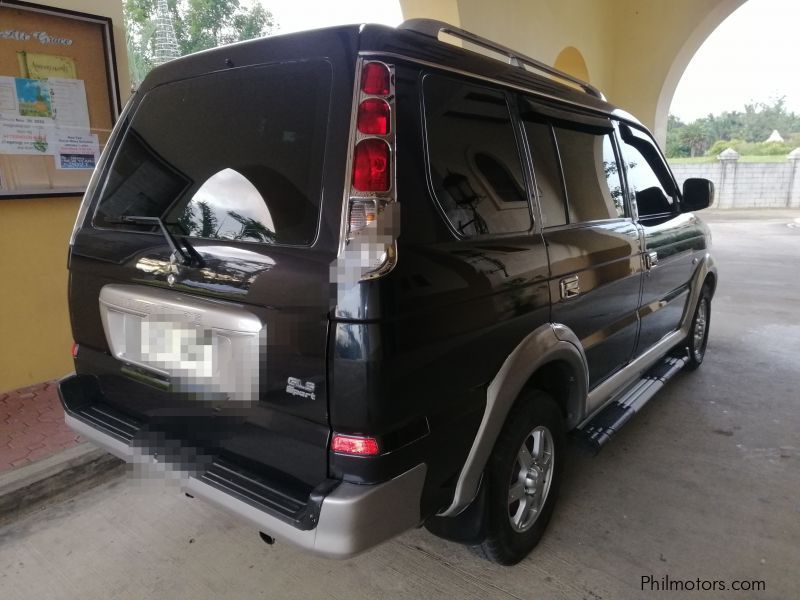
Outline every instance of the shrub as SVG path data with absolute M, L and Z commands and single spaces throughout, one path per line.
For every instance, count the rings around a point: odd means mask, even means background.
M 719 140 L 713 143 L 705 155 L 710 156 L 718 156 L 722 152 L 728 148 L 732 148 L 741 154 L 737 147 L 745 143 L 741 140 L 733 139 L 731 140 Z
M 718 140 L 710 147 L 706 154 L 708 156 L 717 156 L 727 148 L 732 148 L 742 156 L 772 156 L 785 155 L 792 151 L 799 144 L 782 142 L 757 142 L 759 143 L 748 142 L 738 139 L 730 140 Z

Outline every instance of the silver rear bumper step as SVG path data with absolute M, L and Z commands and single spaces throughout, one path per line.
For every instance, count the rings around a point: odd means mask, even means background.
M 427 468 L 423 463 L 385 483 L 373 485 L 360 485 L 343 482 L 322 500 L 318 523 L 314 529 L 301 530 L 193 476 L 182 477 L 183 490 L 195 497 L 204 499 L 249 522 L 259 530 L 277 539 L 291 543 L 315 554 L 333 558 L 349 558 L 421 524 L 420 501 Z M 66 424 L 75 431 L 103 449 L 127 462 L 144 463 L 156 463 L 156 458 L 141 454 L 137 449 L 67 413 L 65 417 Z

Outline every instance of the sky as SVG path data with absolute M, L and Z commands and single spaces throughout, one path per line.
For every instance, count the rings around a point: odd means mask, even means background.
M 785 96 L 788 110 L 800 113 L 800 40 L 797 35 L 800 24 L 800 0 L 748 0 L 713 32 L 695 55 L 685 72 L 674 95 L 670 111 L 687 123 L 710 113 L 717 114 L 727 110 L 743 110 L 745 103 L 758 102 L 770 103 L 771 99 Z
M 360 23 L 378 23 L 395 26 L 403 21 L 399 0 L 250 0 L 259 2 L 273 14 L 279 26 L 277 33 L 290 33 L 296 31 L 343 24 Z

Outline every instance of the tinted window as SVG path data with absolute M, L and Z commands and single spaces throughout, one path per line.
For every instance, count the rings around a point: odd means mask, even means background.
M 535 192 L 542 214 L 543 226 L 548 227 L 566 224 L 566 208 L 560 172 L 554 145 L 551 126 L 543 123 L 525 119 L 525 130 L 533 162 L 536 188 Z
M 662 162 L 658 151 L 650 139 L 644 134 L 623 124 L 620 129 L 622 136 L 621 152 L 626 169 L 627 179 L 631 194 L 638 207 L 638 212 L 641 219 L 655 218 L 672 214 L 676 206 L 674 199 L 673 186 L 672 180 Z
M 177 209 L 169 220 L 176 219 L 182 230 L 198 237 L 271 242 L 275 242 L 275 225 L 266 201 L 251 181 L 241 173 L 228 167 L 213 175 L 203 183 L 183 209 Z M 235 210 L 230 207 L 235 204 Z
M 532 225 L 526 194 L 522 167 L 505 95 L 498 91 L 429 74 L 424 81 L 425 107 L 430 173 L 436 197 L 452 226 L 460 235 L 467 236 L 528 231 Z
M 570 222 L 578 222 L 625 217 L 624 198 L 619 171 L 611 139 L 611 131 L 583 130 L 567 128 L 556 126 L 555 131 L 561 158 L 568 201 Z
M 322 163 L 330 84 L 330 66 L 323 61 L 232 70 L 163 85 L 147 93 L 135 114 L 112 165 L 94 220 L 97 226 L 135 228 L 118 220 L 125 215 L 161 217 L 175 229 L 194 237 L 230 239 L 287 244 L 310 244 L 315 236 L 319 209 Z

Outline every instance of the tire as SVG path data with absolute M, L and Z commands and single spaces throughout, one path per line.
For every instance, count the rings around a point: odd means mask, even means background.
M 706 284 L 702 288 L 692 320 L 690 330 L 685 342 L 688 352 L 689 359 L 684 368 L 688 371 L 693 371 L 699 368 L 703 362 L 706 352 L 709 334 L 711 313 L 711 292 L 710 287 Z
M 534 390 L 523 394 L 512 409 L 500 434 L 490 457 L 484 474 L 487 491 L 484 517 L 487 535 L 482 544 L 473 548 L 479 556 L 503 565 L 513 565 L 525 558 L 539 542 L 552 515 L 562 477 L 565 451 L 565 437 L 562 415 L 555 401 L 545 392 Z M 523 453 L 523 444 L 528 454 Z M 524 462 L 530 467 L 526 470 Z

